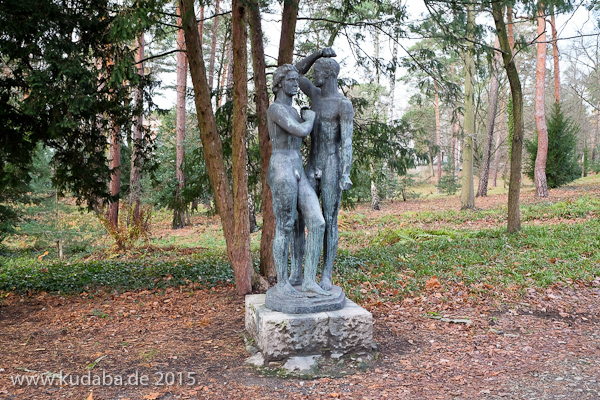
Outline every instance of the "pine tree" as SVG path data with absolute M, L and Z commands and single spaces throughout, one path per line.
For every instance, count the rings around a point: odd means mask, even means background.
M 548 188 L 555 188 L 566 184 L 580 177 L 582 171 L 577 159 L 577 136 L 579 128 L 574 123 L 571 118 L 564 116 L 559 104 L 554 104 L 551 115 L 547 122 L 548 132 L 548 155 L 546 171 Z M 527 176 L 532 180 L 534 175 L 535 160 L 537 152 L 537 138 L 533 138 L 535 140 L 526 142 L 526 148 L 529 154 L 529 162 L 526 171 Z

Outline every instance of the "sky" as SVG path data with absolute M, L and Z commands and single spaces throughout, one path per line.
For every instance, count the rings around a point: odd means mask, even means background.
M 567 15 L 560 15 L 556 18 L 560 38 L 564 38 L 559 43 L 559 51 L 573 45 L 579 39 L 568 39 L 579 35 L 598 31 L 596 17 L 586 10 L 580 1 L 576 7 L 576 11 Z M 262 28 L 267 38 L 265 49 L 265 53 L 267 57 L 267 64 L 274 64 L 278 54 L 278 49 L 280 29 L 280 14 L 263 14 Z M 344 42 L 342 37 L 335 42 L 334 48 L 338 55 L 337 59 L 342 65 L 340 76 L 360 82 L 365 82 L 364 72 L 357 68 L 348 44 Z M 175 88 L 175 73 L 163 73 L 159 75 L 163 88 L 170 86 L 174 89 L 160 89 L 154 99 L 155 103 L 161 108 L 168 109 L 174 107 L 176 101 Z M 400 82 L 397 82 L 394 97 L 395 110 L 394 116 L 398 117 L 406 106 L 411 95 L 411 90 Z M 427 9 L 423 1 L 407 1 L 407 7 L 410 20 L 420 19 Z M 381 41 L 382 46 L 381 55 L 391 60 L 391 44 Z M 491 15 L 481 15 L 477 18 L 479 23 L 493 24 Z M 404 48 L 410 48 L 417 40 L 403 39 L 401 42 Z M 407 56 L 400 48 L 398 57 Z M 191 81 L 188 76 L 188 87 L 191 87 Z M 397 77 L 401 76 L 404 71 L 399 71 Z M 365 46 L 374 45 L 366 41 Z

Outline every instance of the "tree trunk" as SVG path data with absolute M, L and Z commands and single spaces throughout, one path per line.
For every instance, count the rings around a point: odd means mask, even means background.
M 233 72 L 234 76 L 233 99 L 232 166 L 234 199 L 234 217 L 235 225 L 234 248 L 236 261 L 233 265 L 236 277 L 236 281 L 241 279 L 246 293 L 250 292 L 252 287 L 253 264 L 251 256 L 247 172 L 246 128 L 247 124 L 247 104 L 248 100 L 247 91 L 247 65 L 248 61 L 247 52 L 247 14 L 244 0 L 232 0 L 232 32 L 233 54 Z
M 442 167 L 441 144 L 441 137 L 440 130 L 441 132 L 440 121 L 439 96 L 437 88 L 437 85 L 434 81 L 435 99 L 435 112 L 436 134 L 436 144 L 438 149 L 437 154 L 437 158 L 438 162 L 437 166 L 438 184 L 438 193 L 440 190 L 439 184 L 441 180 L 442 174 Z
M 560 103 L 560 80 L 559 59 L 558 44 L 557 46 L 558 34 L 556 28 L 556 24 L 554 11 L 554 7 L 552 6 L 551 22 L 552 32 L 552 45 L 553 51 L 554 73 L 555 97 L 555 103 L 558 104 Z
M 237 292 L 241 295 L 251 292 L 251 285 L 248 272 L 245 268 L 251 266 L 249 248 L 247 253 L 240 251 L 235 246 L 240 244 L 234 240 L 234 236 L 243 234 L 235 231 L 234 211 L 232 190 L 228 180 L 226 168 L 224 164 L 221 139 L 218 133 L 210 100 L 210 92 L 203 60 L 199 37 L 192 0 L 180 0 L 189 66 L 195 93 L 195 99 L 200 135 L 203 147 L 205 160 L 210 181 L 215 194 L 216 205 L 220 216 L 227 248 L 228 256 L 233 267 L 236 279 Z M 247 233 L 246 238 L 242 238 L 242 243 L 250 239 Z M 248 214 L 245 219 L 248 225 Z M 243 203 L 247 204 L 245 197 Z M 245 76 L 242 81 L 246 82 Z
M 373 165 L 373 164 L 370 165 L 371 179 L 371 204 L 372 210 L 380 211 L 380 200 L 379 193 L 375 179 L 375 171 Z
M 293 64 L 293 56 L 296 24 L 299 6 L 299 0 L 284 0 L 284 6 L 282 16 L 282 21 L 280 39 L 278 59 L 278 66 L 285 64 Z
M 208 82 L 210 91 L 212 91 L 214 82 L 215 62 L 216 50 L 218 34 L 218 28 L 219 16 L 216 14 L 219 14 L 219 0 L 216 0 L 215 5 L 215 15 L 213 23 L 212 35 L 211 42 L 211 51 L 209 65 L 209 69 Z
M 120 176 L 121 178 L 120 163 L 121 152 L 120 129 L 118 126 L 114 125 L 111 130 L 109 155 L 110 159 L 109 167 L 111 171 L 111 177 L 109 185 L 109 191 L 111 196 L 115 199 L 108 203 L 107 218 L 114 229 L 118 228 L 119 203 L 120 185 Z
M 130 185 L 129 205 L 132 209 L 131 214 L 134 222 L 139 218 L 139 214 L 141 190 L 141 156 L 140 158 L 142 135 L 143 115 L 140 114 L 133 129 L 133 140 L 131 160 Z M 136 55 L 136 60 L 138 68 L 138 75 L 144 76 L 144 63 L 140 61 L 144 60 L 144 36 L 143 33 L 138 36 L 138 49 Z M 143 91 L 138 88 L 135 92 L 135 97 L 136 107 L 143 108 Z M 128 221 L 128 225 L 133 221 Z
M 203 40 L 204 22 L 204 7 L 202 4 L 200 7 L 200 19 L 198 24 L 198 28 L 200 41 L 200 45 L 202 48 L 203 44 Z
M 393 68 L 390 73 L 390 100 L 389 113 L 388 113 L 390 121 L 393 121 L 394 115 L 394 97 L 396 82 L 396 71 L 395 69 L 397 64 L 398 56 L 397 58 L 398 50 L 398 37 L 396 34 L 396 39 L 393 43 L 392 58 L 392 62 Z
M 464 130 L 465 134 L 463 142 L 463 161 L 461 195 L 461 209 L 471 209 L 475 207 L 474 200 L 473 167 L 473 140 L 475 133 L 475 111 L 473 82 L 474 68 L 474 47 L 472 42 L 468 42 L 465 57 L 465 109 Z M 467 12 L 467 35 L 473 39 L 475 13 L 472 5 L 469 5 Z
M 217 83 L 218 92 L 216 96 L 217 100 L 217 108 L 221 107 L 226 96 L 225 91 L 225 85 L 227 74 L 229 67 L 232 62 L 231 57 L 227 58 L 229 56 L 229 52 L 227 51 L 227 57 L 226 54 L 225 48 L 228 50 L 229 46 L 224 44 L 223 58 L 221 64 L 221 75 Z
M 234 75 L 233 71 L 234 67 L 233 56 L 233 45 L 231 41 L 228 46 L 227 57 L 228 61 L 226 70 L 227 74 L 227 78 L 225 90 L 223 97 L 224 97 L 225 102 L 229 101 L 228 94 L 233 89 L 234 85 Z
M 497 188 L 497 178 L 499 166 L 500 154 L 501 138 L 501 134 L 502 130 L 499 130 L 496 139 L 496 143 L 493 164 L 493 186 Z M 504 125 L 505 105 L 504 96 L 501 104 L 500 119 L 498 126 L 503 127 Z
M 479 180 L 477 195 L 483 197 L 487 196 L 490 164 L 491 155 L 493 144 L 493 140 L 498 99 L 499 86 L 498 71 L 500 66 L 499 53 L 496 54 L 491 63 L 490 74 L 490 84 L 488 106 L 488 111 L 486 129 L 486 139 L 482 163 L 480 167 Z M 499 45 L 497 37 L 494 45 L 497 49 Z
M 518 232 L 521 228 L 520 211 L 520 197 L 522 154 L 524 124 L 523 119 L 523 104 L 521 84 L 511 49 L 504 19 L 504 12 L 501 4 L 493 1 L 492 6 L 494 20 L 501 48 L 504 65 L 510 85 L 513 104 L 513 110 L 514 128 L 512 142 L 509 189 L 508 198 L 508 207 L 507 230 L 509 233 Z
M 548 134 L 545 115 L 545 84 L 546 62 L 546 35 L 544 11 L 542 3 L 538 3 L 537 34 L 537 56 L 536 79 L 535 112 L 535 116 L 538 139 L 538 144 L 534 170 L 534 179 L 536 190 L 536 196 L 542 198 L 548 197 L 548 192 L 546 176 L 546 167 L 548 148 Z
M 183 169 L 185 132 L 186 118 L 186 97 L 187 75 L 187 63 L 185 38 L 183 30 L 179 29 L 177 35 L 177 47 L 180 51 L 177 54 L 177 63 L 176 67 L 177 79 L 176 90 L 177 94 L 176 113 L 176 161 L 175 166 L 176 170 L 177 190 L 176 188 L 172 225 L 172 229 L 180 229 L 185 227 L 185 211 L 181 197 L 181 193 L 185 184 L 185 177 Z
M 513 11 L 512 6 L 508 6 L 507 9 L 507 30 L 508 40 L 511 51 L 515 50 L 514 49 L 514 28 L 513 15 Z
M 269 99 L 266 75 L 266 67 L 260 10 L 258 0 L 250 0 L 249 5 L 249 17 L 255 92 L 255 100 L 257 112 L 259 141 L 261 164 L 261 178 L 262 194 L 261 208 L 263 220 L 260 249 L 260 273 L 267 278 L 276 278 L 276 270 L 273 255 L 273 241 L 275 233 L 275 221 L 272 203 L 272 194 L 267 182 L 267 173 L 272 151 L 272 147 L 268 132 L 267 119 L 267 112 L 269 104 Z

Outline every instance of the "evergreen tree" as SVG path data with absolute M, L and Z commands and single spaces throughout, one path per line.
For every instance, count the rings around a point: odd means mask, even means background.
M 569 117 L 565 117 L 559 105 L 554 104 L 551 115 L 547 122 L 548 130 L 548 155 L 546 171 L 548 188 L 555 188 L 566 184 L 580 177 L 582 171 L 577 159 L 577 134 L 579 129 Z M 534 176 L 535 159 L 537 152 L 537 137 L 532 141 L 526 141 L 526 148 L 529 154 L 529 162 L 526 171 L 527 176 L 532 180 Z

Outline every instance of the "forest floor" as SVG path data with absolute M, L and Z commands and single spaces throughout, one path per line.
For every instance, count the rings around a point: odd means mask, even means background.
M 373 313 L 377 359 L 367 368 L 339 378 L 298 379 L 273 376 L 243 364 L 249 356 L 244 347 L 244 301 L 227 282 L 209 289 L 194 283 L 184 286 L 131 291 L 111 291 L 62 295 L 42 293 L 27 295 L 5 291 L 0 302 L 0 399 L 149 399 L 427 399 L 600 399 L 600 268 L 596 260 L 594 275 L 586 280 L 560 279 L 549 285 L 528 284 L 515 291 L 486 284 L 484 290 L 476 290 L 460 281 L 440 278 L 409 293 L 376 301 L 367 296 L 354 299 Z M 363 206 L 340 213 L 341 247 L 349 251 L 369 243 L 362 238 L 376 235 L 382 226 L 411 226 L 423 229 L 495 229 L 506 225 L 502 213 L 478 214 L 476 219 L 458 213 L 458 199 L 444 198 L 385 203 L 382 211 L 372 211 Z M 574 185 L 551 191 L 550 202 L 570 203 L 587 196 L 600 197 L 597 178 L 589 185 Z M 596 211 L 580 216 L 542 215 L 524 220 L 524 225 L 576 224 L 599 218 Z M 479 209 L 495 209 L 506 203 L 505 194 L 475 200 Z M 17 379 L 55 378 L 53 385 L 17 383 Z M 530 191 L 523 191 L 522 205 L 541 203 Z M 442 318 L 470 320 L 469 324 L 453 324 Z M 113 385 L 102 385 L 102 381 L 113 380 Z M 436 217 L 422 216 L 434 210 Z M 114 385 L 119 378 L 127 385 Z M 199 228 L 189 227 L 188 234 Z

